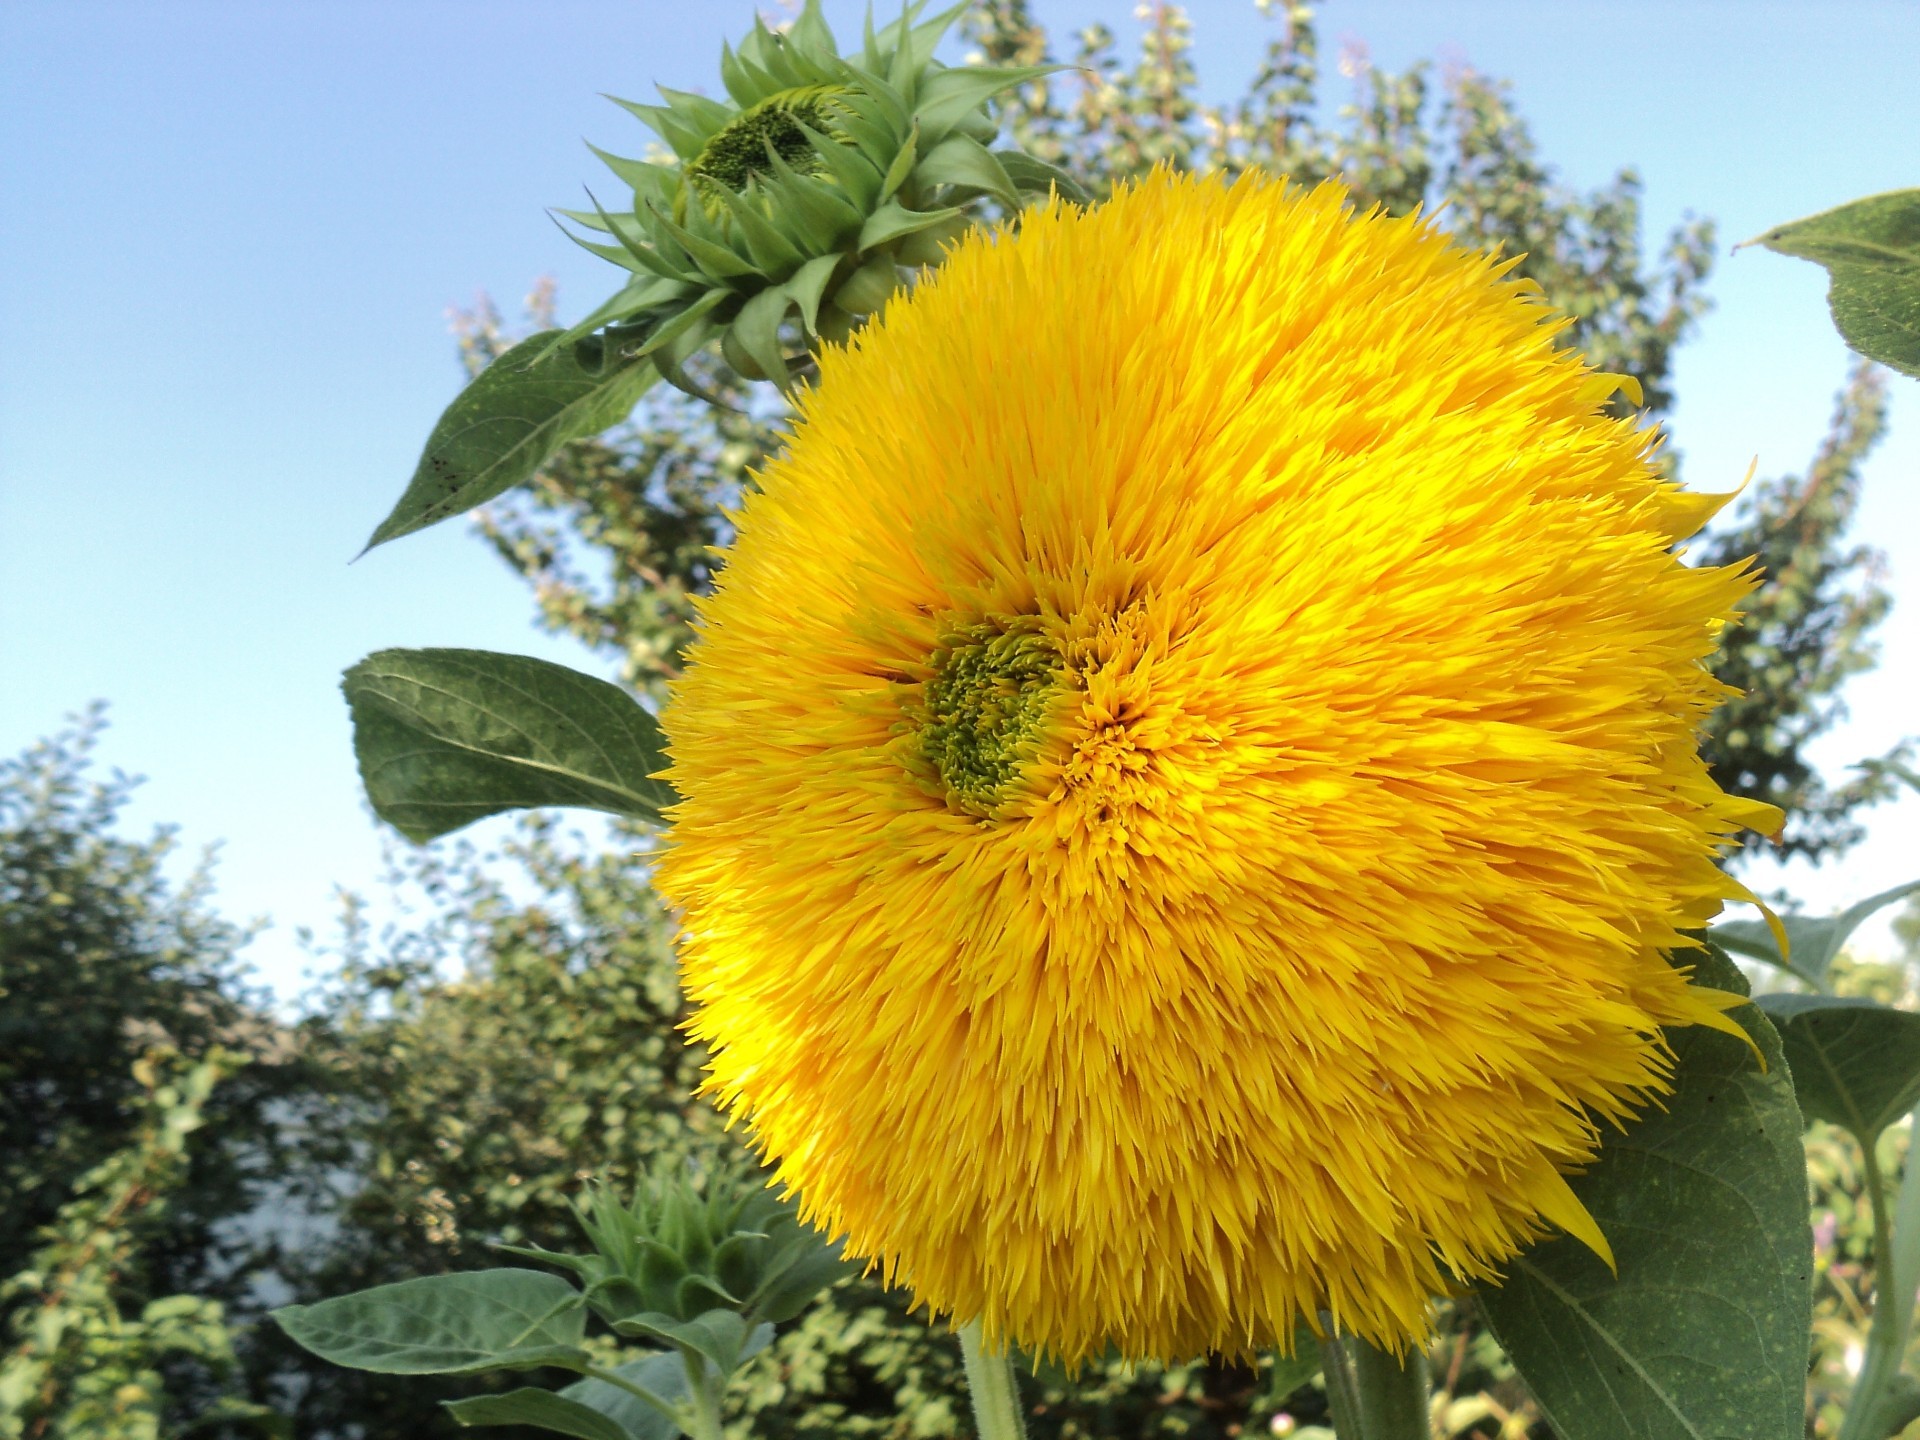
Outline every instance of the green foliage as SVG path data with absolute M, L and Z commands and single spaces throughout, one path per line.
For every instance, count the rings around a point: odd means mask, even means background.
M 734 1371 L 770 1343 L 775 1323 L 791 1319 L 846 1270 L 833 1246 L 799 1220 L 794 1207 L 742 1172 L 708 1178 L 705 1193 L 661 1170 L 637 1187 L 631 1203 L 619 1203 L 603 1185 L 577 1216 L 593 1248 L 585 1254 L 515 1246 L 501 1248 L 569 1271 L 586 1289 L 536 1270 L 500 1268 L 424 1277 L 276 1310 L 274 1318 L 295 1343 L 337 1365 L 380 1374 L 456 1376 L 547 1368 L 570 1370 L 590 1378 L 557 1394 L 534 1387 L 452 1401 L 447 1410 L 461 1425 L 522 1423 L 592 1440 L 633 1440 L 658 1431 L 657 1418 L 702 1440 L 719 1440 L 719 1398 Z M 667 1348 L 612 1367 L 598 1364 L 585 1339 L 590 1311 L 621 1337 L 655 1342 Z M 635 1414 L 635 1401 L 652 1414 Z
M 1774 994 L 1759 1002 L 1779 1030 L 1804 1116 L 1844 1127 L 1864 1145 L 1877 1144 L 1882 1131 L 1905 1116 L 1920 1099 L 1920 1014 L 1894 1009 L 1869 999 L 1818 995 Z
M 528 338 L 473 380 L 436 423 L 405 493 L 367 541 L 368 549 L 469 510 L 527 479 L 553 450 L 565 442 L 597 434 L 622 421 L 657 376 L 636 361 L 610 370 L 584 370 L 569 347 L 556 347 L 557 331 Z
M 1788 971 L 1816 988 L 1826 987 L 1829 970 L 1856 929 L 1875 913 L 1904 897 L 1920 891 L 1920 880 L 1890 888 L 1830 916 L 1812 917 L 1793 913 L 1779 918 L 1788 942 L 1789 954 L 1782 956 L 1771 926 L 1763 920 L 1741 919 L 1710 927 L 1709 938 L 1727 950 Z
M 1834 323 L 1848 344 L 1864 356 L 1920 378 L 1920 188 L 1868 197 L 1767 231 L 1754 242 L 1782 254 L 1813 260 L 1829 270 L 1829 303 Z
M 422 1375 L 467 1375 L 495 1369 L 532 1369 L 551 1365 L 578 1370 L 588 1363 L 584 1347 L 587 1306 L 577 1289 L 558 1277 L 519 1268 L 498 1268 L 403 1281 L 274 1312 L 274 1320 L 300 1345 L 335 1364 L 385 1374 Z
M 220 1302 L 186 1293 L 151 1299 L 129 1318 L 125 1277 L 166 1203 L 185 1178 L 188 1137 L 203 1126 L 208 1096 L 237 1059 L 216 1048 L 198 1062 L 185 1062 L 175 1052 L 157 1051 L 134 1064 L 134 1076 L 144 1096 L 128 1143 L 80 1180 L 25 1269 L 0 1285 L 0 1297 L 12 1302 L 8 1348 L 0 1360 L 0 1436 L 7 1440 L 152 1440 L 180 1432 L 177 1398 L 169 1396 L 163 1365 L 192 1362 L 218 1381 L 234 1369 L 236 1356 Z M 228 1394 L 207 1407 L 194 1423 L 245 1422 L 254 1429 L 280 1435 L 285 1428 L 272 1413 Z
M 1545 1241 L 1511 1263 L 1503 1285 L 1476 1287 L 1481 1308 L 1562 1440 L 1797 1440 L 1801 1433 L 1809 1322 L 1810 1257 L 1800 1117 L 1777 1034 L 1753 1006 L 1731 1011 L 1766 1058 L 1763 1072 L 1747 1044 L 1696 1026 L 1669 1035 L 1675 1058 L 1674 1093 L 1607 1141 L 1594 1165 L 1570 1184 L 1614 1247 L 1617 1274 L 1571 1236 Z M 1729 961 L 1712 953 L 1695 968 L 1698 982 L 1744 994 L 1747 984 Z
M 675 798 L 668 784 L 650 777 L 665 765 L 661 733 L 654 716 L 616 686 L 556 664 L 528 657 L 459 649 L 381 650 L 350 668 L 341 681 L 354 721 L 356 757 L 375 813 L 415 841 L 424 842 L 478 819 L 512 809 L 559 805 L 599 809 L 658 823 L 661 808 Z
M 1865 364 L 1856 366 L 1835 407 L 1829 430 L 1805 475 L 1765 480 L 1754 486 L 1732 524 L 1708 533 L 1693 549 L 1702 565 L 1753 563 L 1766 578 L 1747 602 L 1742 623 L 1725 632 L 1710 667 L 1737 692 L 1710 715 L 1702 744 L 1717 782 L 1729 792 L 1778 804 L 1789 816 L 1781 839 L 1770 848 L 1781 858 L 1802 855 L 1816 860 L 1843 850 L 1864 833 L 1853 813 L 1890 792 L 1885 773 L 1869 771 L 1837 787 L 1828 787 L 1806 751 L 1846 714 L 1838 694 L 1848 677 L 1872 667 L 1877 654 L 1867 638 L 1891 605 L 1880 578 L 1881 559 L 1870 547 L 1843 544 L 1860 499 L 1861 466 L 1884 434 L 1887 414 L 1884 376 Z
M 284 1233 L 276 1224 L 246 1222 L 270 1196 L 278 1207 L 294 1203 L 306 1165 L 299 1131 L 325 1104 L 325 1079 L 244 987 L 235 952 L 246 935 L 209 909 L 204 863 L 179 885 L 167 878 L 175 843 L 164 828 L 144 841 L 119 834 L 117 820 L 134 782 L 120 775 L 95 783 L 88 771 L 103 721 L 97 709 L 68 731 L 0 765 L 0 1278 L 37 1268 L 48 1226 L 68 1226 L 62 1213 L 87 1175 L 138 1150 L 153 1123 L 150 1087 L 135 1071 L 149 1051 L 175 1051 L 189 1067 L 223 1050 L 247 1061 L 202 1101 L 206 1125 L 168 1169 L 166 1204 L 137 1207 L 137 1244 L 112 1263 L 111 1297 L 122 1315 L 138 1318 L 153 1301 L 155 1325 L 181 1334 L 210 1325 L 208 1305 L 225 1309 L 244 1363 L 252 1359 L 246 1319 L 259 1308 L 258 1287 L 274 1285 Z M 185 1343 L 162 1354 L 170 1428 L 217 1405 L 225 1389 Z M 0 1333 L 31 1304 L 27 1290 L 0 1295 Z M 197 1310 L 171 1298 L 187 1294 L 205 1303 Z

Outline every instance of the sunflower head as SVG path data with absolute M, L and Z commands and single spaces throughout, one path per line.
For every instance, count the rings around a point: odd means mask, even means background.
M 652 163 L 596 152 L 634 192 L 630 207 L 560 212 L 601 237 L 580 243 L 634 274 L 626 287 L 574 329 L 571 339 L 599 332 L 592 347 L 605 364 L 645 355 L 676 384 L 685 358 L 717 337 L 730 364 L 743 375 L 791 382 L 791 351 L 820 338 L 842 338 L 898 288 L 905 269 L 935 264 L 984 202 L 1010 213 L 1051 188 L 1075 193 L 1065 175 L 1019 152 L 987 149 L 998 128 L 987 107 L 1005 89 L 1046 72 L 1044 68 L 946 68 L 932 52 L 964 4 L 921 21 L 922 0 L 877 34 L 870 24 L 860 53 L 842 57 L 815 0 L 809 0 L 789 30 L 776 32 L 758 21 L 740 46 L 722 51 L 723 100 L 661 88 L 659 106 L 618 101 L 653 130 L 675 154 L 672 163 Z
M 1621 384 L 1556 344 L 1566 323 L 1492 257 L 1457 247 L 1428 221 L 1355 213 L 1337 184 L 1302 192 L 1252 172 L 1233 184 L 1160 173 L 1092 211 L 1055 203 L 999 236 L 964 239 L 937 273 L 823 360 L 789 443 L 737 514 L 737 537 L 664 718 L 680 802 L 656 878 L 683 915 L 682 972 L 717 1096 L 800 1196 L 802 1212 L 942 1314 L 1073 1362 L 1104 1347 L 1167 1359 L 1288 1344 L 1300 1318 L 1398 1347 L 1423 1337 L 1428 1297 L 1500 1268 L 1552 1228 L 1607 1246 L 1563 1177 L 1594 1159 L 1602 1133 L 1669 1085 L 1668 1025 L 1728 1026 L 1728 997 L 1690 985 L 1684 954 L 1736 886 L 1715 863 L 1741 826 L 1778 817 L 1718 790 L 1697 751 L 1697 727 L 1726 691 L 1702 666 L 1753 577 L 1684 564 L 1675 548 L 1713 508 L 1661 476 L 1652 433 L 1605 411 Z

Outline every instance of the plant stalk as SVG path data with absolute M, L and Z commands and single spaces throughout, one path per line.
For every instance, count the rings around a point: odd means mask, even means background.
M 702 1355 L 688 1355 L 687 1368 L 692 1415 L 690 1433 L 693 1440 L 725 1440 L 721 1414 L 721 1393 L 726 1379 Z
M 1431 1440 L 1431 1385 L 1424 1353 L 1416 1346 L 1403 1358 L 1352 1336 L 1330 1334 L 1322 1343 L 1323 1369 L 1336 1434 L 1340 1440 Z
M 977 1319 L 960 1328 L 959 1333 L 970 1397 L 980 1440 L 1025 1440 L 1026 1433 L 1019 1398 L 1017 1381 L 1010 1357 L 1004 1353 L 995 1355 L 985 1352 L 980 1323 Z
M 1855 1136 L 1863 1154 L 1863 1177 L 1872 1209 L 1875 1241 L 1874 1257 L 1875 1275 L 1874 1308 L 1861 1370 L 1837 1440 L 1879 1440 L 1887 1432 L 1882 1418 L 1906 1348 L 1913 1313 L 1920 1260 L 1920 1158 L 1912 1147 L 1920 1135 L 1920 1113 L 1917 1109 L 1910 1132 L 1909 1151 L 1899 1197 L 1900 1225 L 1896 1229 L 1874 1141 Z

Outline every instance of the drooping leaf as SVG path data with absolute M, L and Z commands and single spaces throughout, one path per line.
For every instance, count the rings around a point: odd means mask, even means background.
M 533 1387 L 522 1387 L 502 1394 L 478 1396 L 463 1400 L 443 1402 L 445 1408 L 461 1426 L 510 1425 L 530 1425 L 581 1440 L 639 1440 L 633 1431 L 607 1415 L 568 1396 Z M 677 1426 L 658 1432 L 667 1437 L 677 1433 Z
M 563 332 L 552 329 L 527 338 L 498 357 L 461 392 L 433 428 L 406 492 L 368 540 L 367 550 L 474 508 L 527 478 L 565 442 L 600 433 L 623 420 L 655 378 L 647 367 L 633 365 L 595 374 L 581 367 L 568 347 L 555 345 Z
M 1617 1276 L 1582 1243 L 1565 1235 L 1544 1241 L 1510 1263 L 1505 1282 L 1474 1287 L 1490 1324 L 1562 1440 L 1800 1440 L 1809 1341 L 1811 1250 L 1801 1123 L 1778 1035 L 1756 1006 L 1730 1012 L 1767 1056 L 1764 1071 L 1747 1045 L 1716 1031 L 1695 1026 L 1668 1032 L 1676 1060 L 1673 1094 L 1647 1109 L 1621 1134 L 1608 1134 L 1595 1165 L 1569 1182 L 1613 1247 Z M 1745 980 L 1725 957 L 1711 953 L 1696 964 L 1695 982 L 1745 994 Z
M 647 1312 L 615 1322 L 614 1329 L 622 1336 L 648 1338 L 664 1344 L 685 1347 L 705 1357 L 723 1377 L 728 1374 L 752 1351 L 747 1348 L 754 1335 L 741 1315 L 732 1309 L 714 1308 L 684 1322 L 662 1312 Z
M 1874 1143 L 1880 1133 L 1920 1102 L 1920 1014 L 1893 1009 L 1866 999 L 1804 994 L 1771 994 L 1759 1001 L 1781 1035 L 1801 1108 L 1807 1117 L 1846 1127 L 1864 1145 Z
M 557 1393 L 592 1409 L 622 1425 L 637 1440 L 675 1440 L 681 1429 L 667 1414 L 685 1403 L 690 1389 L 682 1355 L 670 1350 L 615 1366 L 612 1372 L 654 1397 L 652 1405 L 629 1391 L 592 1377 L 575 1383 Z
M 579 1292 L 559 1277 L 527 1270 L 503 1268 L 429 1277 L 385 1285 L 308 1305 L 291 1305 L 272 1312 L 274 1318 L 291 1339 L 322 1358 L 350 1368 L 389 1374 L 469 1374 L 498 1369 L 524 1369 L 550 1365 L 578 1370 L 587 1362 L 581 1345 L 587 1312 Z
M 1836 327 L 1853 350 L 1912 376 L 1920 377 L 1920 188 L 1868 197 L 1770 230 L 1756 242 L 1781 254 L 1812 260 L 1824 266 L 1830 275 L 1829 304 Z
M 537 658 L 460 649 L 378 651 L 347 671 L 341 684 L 351 709 L 360 774 L 376 813 L 411 839 L 421 843 L 487 816 L 518 808 L 577 806 L 658 822 L 661 808 L 675 798 L 666 782 L 649 777 L 664 764 L 659 723 L 632 696 L 607 682 Z
M 1709 938 L 1729 951 L 1788 970 L 1817 987 L 1824 987 L 1829 967 L 1853 932 L 1876 911 L 1920 890 L 1919 880 L 1895 887 L 1868 898 L 1835 915 L 1820 917 L 1789 915 L 1780 918 L 1789 940 L 1790 955 L 1782 958 L 1769 926 L 1760 920 L 1731 921 L 1709 928 Z

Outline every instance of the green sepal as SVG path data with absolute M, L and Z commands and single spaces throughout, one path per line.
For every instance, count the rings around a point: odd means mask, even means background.
M 694 125 L 668 107 L 649 105 L 624 99 L 617 96 L 604 96 L 634 116 L 663 139 L 683 162 L 690 161 L 698 155 L 706 139 Z
M 863 212 L 855 207 L 850 198 L 830 184 L 795 171 L 774 153 L 770 158 L 775 170 L 778 189 L 774 192 L 781 202 L 791 206 L 796 218 L 803 221 L 810 236 L 818 240 L 814 248 L 821 251 L 839 248 L 849 235 L 856 233 L 863 220 Z
M 696 283 L 702 278 L 698 272 L 690 275 L 661 256 L 658 250 L 641 244 L 626 233 L 589 191 L 589 198 L 594 202 L 596 216 L 640 267 L 665 279 Z
M 633 190 L 637 196 L 654 199 L 656 203 L 669 204 L 678 182 L 677 172 L 651 162 L 635 160 L 613 154 L 589 143 L 588 147 L 602 163 Z
M 875 105 L 867 96 L 854 96 L 843 102 L 843 113 L 837 122 L 837 127 L 860 155 L 882 175 L 892 162 L 907 128 L 905 123 L 895 126 L 881 116 L 871 113 Z
M 966 115 L 980 108 L 1006 89 L 1057 71 L 1063 67 L 1045 65 L 1007 68 L 963 67 L 940 70 L 927 78 L 920 89 L 915 112 L 924 140 L 931 143 L 944 139 Z
M 801 267 L 782 287 L 798 307 L 804 325 L 810 335 L 818 335 L 818 313 L 825 289 L 844 257 L 837 253 L 817 257 Z
M 659 278 L 632 281 L 563 334 L 557 343 L 572 345 L 606 325 L 626 320 L 642 312 L 667 308 L 691 294 L 691 288 L 683 283 Z M 604 368 L 606 347 L 602 345 L 600 360 L 588 367 L 597 373 Z
M 834 179 L 863 212 L 878 202 L 883 173 L 857 148 L 825 135 L 800 121 L 795 122 Z
M 1091 204 L 1091 195 L 1066 171 L 1019 150 L 1002 150 L 991 152 L 1017 188 L 1043 198 L 1051 187 L 1063 198 L 1079 205 Z
M 784 287 L 774 287 L 762 291 L 747 301 L 733 321 L 729 334 L 766 377 L 785 389 L 791 384 L 791 375 L 778 338 L 779 328 L 793 302 Z
M 1012 180 L 997 158 L 981 144 L 963 135 L 952 134 L 938 144 L 915 166 L 915 178 L 924 184 L 952 185 L 974 189 L 989 195 L 1010 211 L 1017 211 L 1021 206 L 1021 200 Z
M 656 91 L 672 110 L 700 131 L 702 145 L 732 120 L 734 116 L 725 105 L 708 97 L 689 92 L 676 90 L 656 84 Z
M 678 224 L 658 209 L 650 206 L 649 213 L 653 222 L 682 247 L 703 272 L 717 282 L 723 283 L 729 280 L 758 275 L 758 271 L 753 264 L 739 256 L 722 244 L 695 234 L 690 228 Z M 689 218 L 694 214 L 690 207 Z
M 929 211 L 911 211 L 893 201 L 889 201 L 871 215 L 862 227 L 856 248 L 863 254 L 899 239 L 964 214 L 964 209 L 957 207 L 945 207 Z
M 750 257 L 761 273 L 774 282 L 783 281 L 797 269 L 805 257 L 799 249 L 780 233 L 753 201 L 721 188 L 719 194 Z
M 891 200 L 914 171 L 918 156 L 918 127 L 909 128 L 883 177 L 880 192 L 880 199 L 883 204 Z

